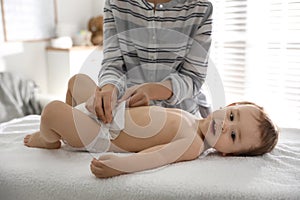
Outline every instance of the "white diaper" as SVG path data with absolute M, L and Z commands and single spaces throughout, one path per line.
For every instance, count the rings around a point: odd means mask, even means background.
M 97 116 L 90 112 L 86 109 L 86 103 L 84 103 L 80 104 L 75 107 L 74 108 L 84 113 L 93 119 L 98 123 L 99 123 L 101 127 L 99 132 L 95 139 L 89 144 L 84 147 L 86 148 L 78 148 L 70 147 L 71 149 L 76 150 L 86 150 L 92 153 L 100 153 L 108 151 L 109 148 L 111 143 L 111 140 L 113 140 L 119 135 L 120 131 L 124 129 L 125 123 L 124 117 L 125 115 L 125 109 L 126 101 L 122 102 L 116 106 L 112 113 L 113 115 L 113 119 L 112 123 L 106 124 L 105 124 L 97 118 Z

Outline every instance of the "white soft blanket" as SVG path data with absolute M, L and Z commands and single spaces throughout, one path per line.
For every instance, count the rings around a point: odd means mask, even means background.
M 57 150 L 48 150 L 24 147 L 22 142 L 24 135 L 38 129 L 40 117 L 32 115 L 24 118 L 14 120 L 0 125 L 0 199 L 6 200 L 15 199 L 41 199 L 45 200 L 52 199 L 102 199 L 152 199 L 160 199 L 164 200 L 171 199 L 300 199 L 300 130 L 283 130 L 277 147 L 273 152 L 261 157 L 222 157 L 213 152 L 196 160 L 192 161 L 174 164 L 157 169 L 103 180 L 95 178 L 89 171 L 89 165 L 92 157 L 89 153 L 69 151 L 65 148 Z

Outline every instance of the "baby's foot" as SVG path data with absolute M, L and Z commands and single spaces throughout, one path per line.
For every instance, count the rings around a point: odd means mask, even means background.
M 26 135 L 24 139 L 24 145 L 30 147 L 44 148 L 51 149 L 57 149 L 61 147 L 61 142 L 59 141 L 53 143 L 49 143 L 47 142 L 41 137 L 40 132 L 36 132 L 36 133 L 30 135 Z

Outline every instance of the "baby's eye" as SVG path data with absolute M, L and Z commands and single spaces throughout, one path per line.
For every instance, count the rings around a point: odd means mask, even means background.
M 231 137 L 234 143 L 236 136 L 236 135 L 234 131 L 231 132 Z
M 234 115 L 231 111 L 230 116 L 230 121 L 233 121 L 234 119 Z

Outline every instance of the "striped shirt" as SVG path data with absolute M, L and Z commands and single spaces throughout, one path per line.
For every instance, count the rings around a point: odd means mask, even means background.
M 154 11 L 154 5 L 146 0 L 106 0 L 104 10 L 104 49 L 102 65 L 98 78 L 98 83 L 99 87 L 109 84 L 115 85 L 119 91 L 119 98 L 123 95 L 126 89 L 134 85 L 150 82 L 159 82 L 167 80 L 171 80 L 173 96 L 168 100 L 152 101 L 151 104 L 159 105 L 165 107 L 173 107 L 180 108 L 192 113 L 198 111 L 200 105 L 207 107 L 206 97 L 201 91 L 201 87 L 204 82 L 206 75 L 208 63 L 208 52 L 211 44 L 212 16 L 212 4 L 206 0 L 172 0 L 166 3 L 161 4 L 157 4 Z

